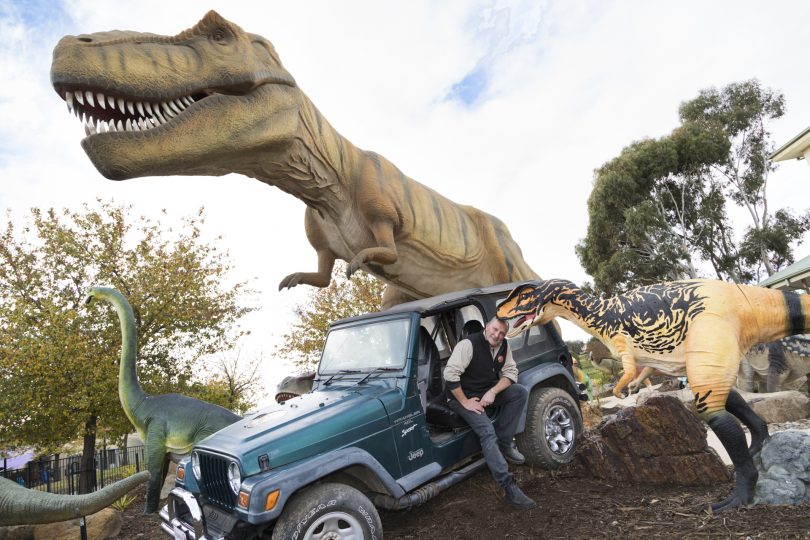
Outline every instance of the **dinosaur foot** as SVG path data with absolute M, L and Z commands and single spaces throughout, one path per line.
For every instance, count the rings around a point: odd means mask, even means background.
M 745 508 L 749 505 L 743 502 L 740 497 L 733 493 L 731 496 L 721 501 L 709 504 L 702 507 L 701 510 L 712 514 L 715 513 L 720 513 L 732 510 L 735 510 Z

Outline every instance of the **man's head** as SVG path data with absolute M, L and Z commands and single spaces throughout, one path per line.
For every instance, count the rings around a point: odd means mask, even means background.
M 506 321 L 497 317 L 493 317 L 486 325 L 484 331 L 484 336 L 486 340 L 492 347 L 496 347 L 500 346 L 504 339 L 508 328 Z

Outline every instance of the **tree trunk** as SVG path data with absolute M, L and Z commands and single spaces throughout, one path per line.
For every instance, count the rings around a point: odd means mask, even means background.
M 95 487 L 95 466 L 94 461 L 95 451 L 96 433 L 97 415 L 92 415 L 87 421 L 85 425 L 81 463 L 81 473 L 79 479 L 79 494 L 85 494 L 93 492 Z

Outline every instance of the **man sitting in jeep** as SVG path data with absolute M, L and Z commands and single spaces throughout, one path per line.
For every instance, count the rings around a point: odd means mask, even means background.
M 537 504 L 521 491 L 508 469 L 507 460 L 515 464 L 522 464 L 526 458 L 514 447 L 513 440 L 520 417 L 528 398 L 528 390 L 517 383 L 518 369 L 505 339 L 508 324 L 503 320 L 493 317 L 486 325 L 482 332 L 473 333 L 456 345 L 446 365 L 444 376 L 449 393 L 448 405 L 469 424 L 478 437 L 485 460 L 494 478 L 505 491 L 507 502 L 513 506 L 526 509 L 534 508 Z M 487 407 L 500 407 L 500 413 L 493 423 L 485 413 Z

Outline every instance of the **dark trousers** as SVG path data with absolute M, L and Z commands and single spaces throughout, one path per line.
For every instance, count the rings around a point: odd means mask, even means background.
M 448 405 L 468 423 L 479 439 L 484 457 L 493 477 L 500 486 L 505 487 L 514 481 L 512 474 L 508 470 L 508 464 L 504 458 L 499 446 L 511 446 L 521 415 L 526 405 L 528 397 L 528 390 L 520 384 L 512 384 L 497 395 L 493 405 L 501 409 L 494 423 L 485 413 L 480 414 L 466 409 L 454 398 L 449 399 Z

